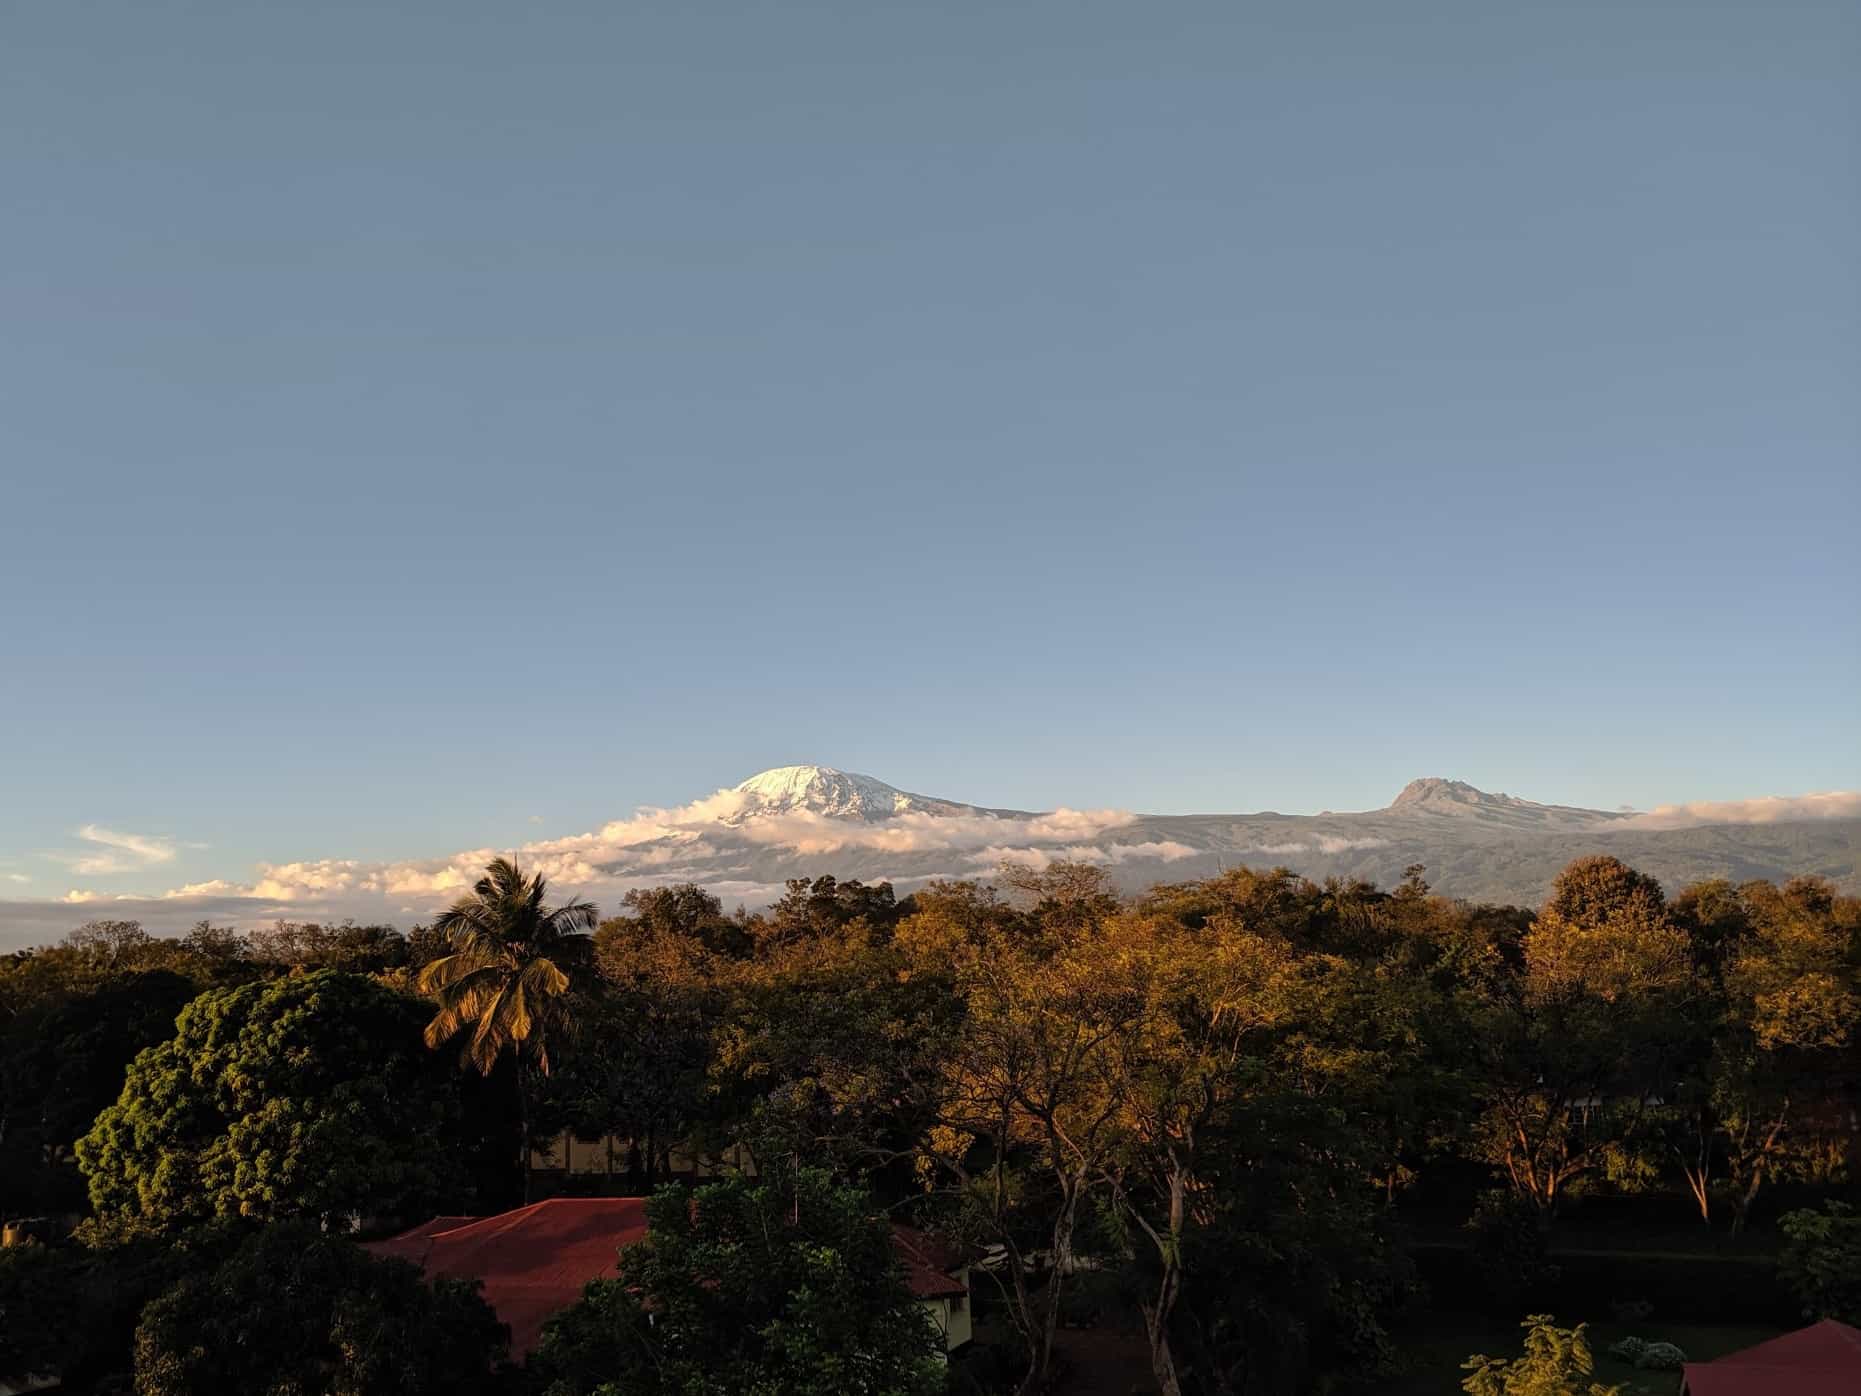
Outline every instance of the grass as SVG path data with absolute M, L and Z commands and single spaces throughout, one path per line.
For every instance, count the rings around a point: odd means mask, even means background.
M 1779 1335 L 1780 1329 L 1761 1325 L 1716 1325 L 1664 1322 L 1657 1317 L 1625 1324 L 1611 1320 L 1591 1320 L 1587 1336 L 1597 1360 L 1595 1379 L 1604 1384 L 1620 1384 L 1625 1396 L 1674 1396 L 1679 1384 L 1679 1373 L 1639 1370 L 1608 1355 L 1607 1346 L 1627 1336 L 1674 1343 L 1692 1361 L 1709 1360 Z M 1396 1335 L 1410 1370 L 1386 1390 L 1390 1396 L 1418 1396 L 1457 1392 L 1461 1376 L 1460 1363 L 1476 1352 L 1511 1358 L 1521 1352 L 1523 1328 L 1469 1316 L 1440 1316 Z M 1559 1324 L 1581 1321 L 1558 1314 Z

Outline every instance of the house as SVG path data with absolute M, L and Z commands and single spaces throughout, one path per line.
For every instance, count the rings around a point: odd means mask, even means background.
M 945 1353 L 956 1352 L 972 1340 L 972 1322 L 969 1265 L 963 1256 L 931 1235 L 897 1223 L 892 1227 L 894 1247 L 904 1264 L 906 1283 L 943 1335 Z
M 589 1280 L 613 1276 L 620 1249 L 647 1238 L 645 1198 L 556 1198 L 490 1217 L 440 1216 L 391 1238 L 364 1245 L 373 1255 L 409 1260 L 431 1275 L 481 1280 L 484 1298 L 511 1330 L 511 1354 L 520 1360 L 537 1346 L 547 1318 L 577 1301 Z M 969 1275 L 963 1260 L 927 1234 L 895 1225 L 892 1238 L 909 1288 L 943 1335 L 946 1354 L 970 1341 Z
M 1861 1391 L 1861 1330 L 1834 1320 L 1823 1320 L 1805 1328 L 1711 1361 L 1684 1364 L 1680 1396 L 1829 1396 L 1852 1396 Z
M 485 1299 L 510 1329 L 512 1356 L 521 1358 L 537 1346 L 546 1319 L 579 1299 L 588 1281 L 613 1274 L 620 1249 L 646 1238 L 645 1198 L 559 1198 L 489 1217 L 438 1217 L 398 1236 L 363 1247 L 378 1256 L 406 1259 L 422 1267 L 428 1275 L 481 1280 Z

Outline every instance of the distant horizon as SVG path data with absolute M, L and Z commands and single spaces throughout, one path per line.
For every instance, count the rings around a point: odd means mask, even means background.
M 153 835 L 88 824 L 75 831 L 71 849 L 47 857 L 63 861 L 78 885 L 52 897 L 0 896 L 0 945 L 26 943 L 48 924 L 113 916 L 152 916 L 166 924 L 228 915 L 243 925 L 275 919 L 422 919 L 461 892 L 491 855 L 507 854 L 584 893 L 593 885 L 614 900 L 629 888 L 692 880 L 762 901 L 777 887 L 701 872 L 707 830 L 777 819 L 739 793 L 774 775 L 779 789 L 803 779 L 848 777 L 886 790 L 976 811 L 976 816 L 907 813 L 897 821 L 913 827 L 893 837 L 882 819 L 871 837 L 844 833 L 841 815 L 810 813 L 807 805 L 755 835 L 760 845 L 827 872 L 848 848 L 951 849 L 949 870 L 890 879 L 913 885 L 934 876 L 989 875 L 991 859 L 1063 858 L 1080 849 L 1090 859 L 1156 859 L 1160 877 L 1195 850 L 1171 843 L 1106 843 L 1142 821 L 1277 820 L 1303 824 L 1390 817 L 1401 797 L 1420 786 L 1423 797 L 1439 796 L 1452 809 L 1461 792 L 1484 798 L 1467 803 L 1473 811 L 1515 806 L 1593 816 L 1606 832 L 1661 831 L 1710 826 L 1756 826 L 1861 819 L 1861 792 L 1826 791 L 1722 801 L 1674 801 L 1645 811 L 1572 806 L 1506 791 L 1487 791 L 1450 776 L 1417 776 L 1380 807 L 1300 813 L 1274 807 L 1138 812 L 1123 807 L 1081 810 L 1062 805 L 1026 807 L 1026 818 L 995 817 L 987 812 L 1023 807 L 982 805 L 950 790 L 904 790 L 873 774 L 820 764 L 772 767 L 679 806 L 643 806 L 588 831 L 551 835 L 539 827 L 528 840 L 397 860 L 370 858 L 364 850 L 264 862 L 251 869 L 225 868 L 208 848 Z M 602 863 L 632 849 L 670 848 L 678 860 L 660 864 L 655 853 L 633 866 Z M 1280 843 L 1264 843 L 1255 861 L 1272 862 L 1284 856 Z M 1367 848 L 1389 841 L 1359 840 Z

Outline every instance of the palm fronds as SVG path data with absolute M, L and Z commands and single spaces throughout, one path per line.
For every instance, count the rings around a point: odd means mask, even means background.
M 487 1076 L 507 1049 L 529 1057 L 544 1074 L 549 1073 L 548 1036 L 563 1025 L 570 978 L 560 962 L 574 963 L 586 956 L 586 933 L 595 925 L 599 910 L 591 903 L 579 901 L 552 908 L 545 903 L 546 881 L 540 874 L 528 875 L 506 858 L 492 861 L 472 892 L 439 916 L 434 924 L 447 938 L 453 952 L 427 964 L 418 975 L 418 988 L 434 997 L 438 1010 L 424 1032 L 426 1043 L 434 1048 L 465 1033 L 462 1060 Z

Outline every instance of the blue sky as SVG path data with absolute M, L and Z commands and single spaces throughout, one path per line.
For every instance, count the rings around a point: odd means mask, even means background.
M 1861 12 L 1844 3 L 939 5 L 279 4 L 14 4 L 0 20 L 0 596 L 0 896 L 156 889 L 293 858 L 421 856 L 578 830 L 788 762 L 821 761 L 984 804 L 1183 810 L 1372 808 L 1424 773 L 1603 808 L 1860 786 L 1861 224 Z M 90 825 L 169 848 L 161 864 L 77 833 Z

